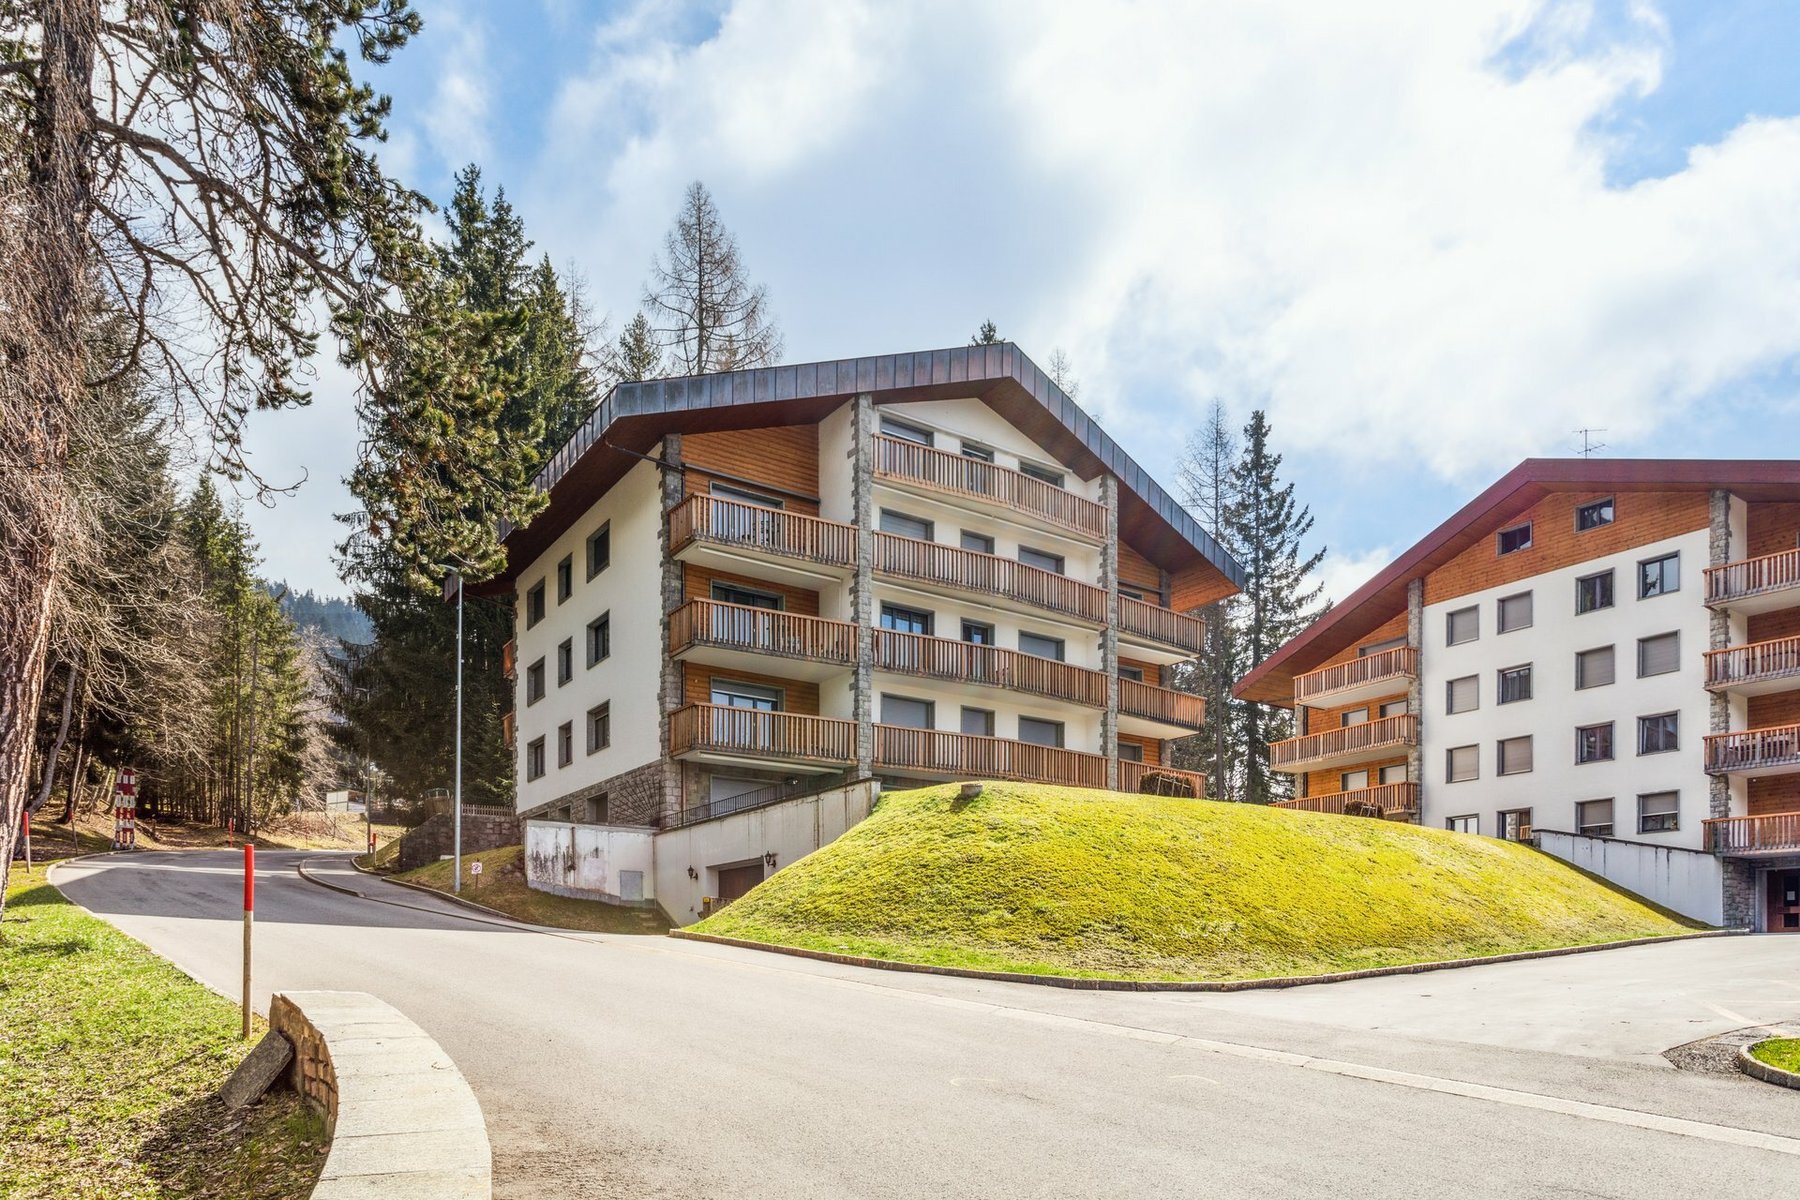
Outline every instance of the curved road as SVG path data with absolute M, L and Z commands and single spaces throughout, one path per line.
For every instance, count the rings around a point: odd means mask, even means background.
M 1019 1197 L 1064 1196 L 1737 1198 L 1800 1195 L 1800 1096 L 1742 1078 L 1672 1070 L 1659 1050 L 1745 1025 L 1800 1021 L 1800 938 L 1727 938 L 1285 991 L 1210 995 L 1090 993 L 871 971 L 656 937 L 594 935 L 521 928 L 355 874 L 342 855 L 266 852 L 259 857 L 255 1001 L 264 1011 L 272 989 L 365 989 L 398 1006 L 444 1044 L 471 1082 L 489 1119 L 499 1197 Z M 65 893 L 223 993 L 237 997 L 241 891 L 237 856 L 227 851 L 95 857 L 59 866 L 52 878 Z M 309 872 L 360 894 L 335 893 L 296 874 L 303 859 Z

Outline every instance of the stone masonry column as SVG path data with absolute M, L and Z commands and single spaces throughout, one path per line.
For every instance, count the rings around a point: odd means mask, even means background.
M 1415 651 L 1417 663 L 1415 671 L 1408 685 L 1407 702 L 1408 711 L 1414 715 L 1418 734 L 1407 755 L 1407 778 L 1417 786 L 1419 798 L 1419 811 L 1415 821 L 1422 824 L 1424 807 L 1424 731 L 1425 723 L 1423 686 L 1424 586 L 1422 577 L 1409 581 L 1407 595 L 1407 645 Z
M 1717 566 L 1731 561 L 1732 551 L 1730 533 L 1731 494 L 1726 489 L 1712 489 L 1709 494 L 1709 566 Z M 1731 792 L 1729 777 L 1713 774 L 1709 779 L 1709 817 L 1717 818 L 1730 816 Z M 1711 692 L 1709 696 L 1709 733 L 1728 733 L 1731 723 L 1730 699 L 1725 692 Z M 1709 612 L 1709 649 L 1718 650 L 1731 645 L 1730 617 L 1721 609 Z
M 857 652 L 852 674 L 852 712 L 856 727 L 856 777 L 869 778 L 874 771 L 874 709 L 872 683 L 874 612 L 872 573 L 874 554 L 873 458 L 876 421 L 872 394 L 858 394 L 853 403 L 851 437 L 853 521 L 856 532 L 856 556 L 850 592 L 852 621 L 856 627 Z
M 1120 786 L 1118 723 L 1120 685 L 1118 675 L 1118 634 L 1120 611 L 1118 580 L 1119 549 L 1118 510 L 1118 480 L 1108 472 L 1101 475 L 1101 497 L 1106 513 L 1105 540 L 1102 547 L 1100 564 L 1101 584 L 1106 591 L 1105 626 L 1101 638 L 1102 670 L 1106 685 L 1106 707 L 1102 716 L 1101 737 L 1101 752 L 1106 761 L 1106 788 L 1117 791 Z
M 669 753 L 670 716 L 683 702 L 682 664 L 670 655 L 670 616 L 683 603 L 683 564 L 672 557 L 669 541 L 669 515 L 684 500 L 681 434 L 668 434 L 662 439 L 660 475 L 662 517 L 658 534 L 661 553 L 661 647 L 660 651 L 661 675 L 658 701 L 661 774 L 660 812 L 666 820 L 679 811 L 683 804 L 682 767 Z
M 1294 708 L 1294 736 L 1306 736 L 1309 732 L 1309 709 L 1296 701 Z M 1295 796 L 1305 797 L 1310 794 L 1310 774 L 1303 771 L 1296 775 L 1295 786 Z

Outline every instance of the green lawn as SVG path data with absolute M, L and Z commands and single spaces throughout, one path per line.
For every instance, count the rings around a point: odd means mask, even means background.
M 325 1154 L 325 1126 L 292 1093 L 276 1091 L 240 1114 L 229 1114 L 215 1092 L 249 1047 L 239 1040 L 240 1011 L 109 925 L 70 904 L 46 882 L 41 866 L 29 880 L 15 867 L 0 939 L 0 1194 L 21 1200 L 116 1200 L 157 1197 L 288 1199 L 308 1196 Z
M 522 847 L 513 846 L 464 856 L 463 897 L 530 923 L 594 932 L 642 934 L 663 934 L 669 927 L 659 910 L 636 908 L 560 896 L 531 889 L 524 879 Z M 452 862 L 440 861 L 393 877 L 449 893 L 452 885 Z M 483 873 L 478 882 L 467 871 L 472 861 L 483 863 Z
M 1750 1052 L 1753 1057 L 1766 1064 L 1789 1072 L 1800 1073 L 1800 1038 L 1768 1039 L 1752 1046 Z
M 987 970 L 1146 980 L 1230 980 L 1333 972 L 1684 933 L 1696 927 L 1522 845 L 1383 821 L 1220 803 L 1009 783 L 989 783 L 979 799 L 960 801 L 956 784 L 885 794 L 870 818 L 837 841 L 779 871 L 745 897 L 693 927 L 698 932 L 877 958 Z

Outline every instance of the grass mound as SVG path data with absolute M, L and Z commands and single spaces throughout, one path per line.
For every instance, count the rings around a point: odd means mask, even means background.
M 1231 804 L 1012 783 L 988 783 L 978 799 L 960 801 L 956 784 L 885 794 L 871 817 L 834 842 L 785 868 L 741 899 L 693 927 L 697 932 L 868 957 L 987 970 L 1133 979 L 1229 980 L 1332 972 L 1677 934 L 1697 927 L 1519 844 L 1380 821 Z
M 594 932 L 641 934 L 663 934 L 669 928 L 660 911 L 565 897 L 531 889 L 525 879 L 522 846 L 514 846 L 465 855 L 462 897 L 529 923 Z M 393 876 L 397 879 L 448 893 L 453 889 L 453 863 L 440 861 Z M 479 861 L 484 865 L 478 882 L 469 872 L 469 863 Z
M 1750 1046 L 1750 1054 L 1759 1061 L 1785 1071 L 1800 1073 L 1800 1038 L 1765 1039 Z

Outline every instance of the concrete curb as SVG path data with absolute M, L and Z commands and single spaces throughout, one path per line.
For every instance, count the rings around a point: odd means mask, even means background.
M 1491 964 L 1562 956 L 1638 946 L 1744 934 L 1748 930 L 1711 930 L 1590 945 L 1521 952 L 1493 956 L 1384 967 L 1326 974 L 1223 981 L 1147 981 L 1057 976 L 978 970 L 868 958 L 711 935 L 676 929 L 669 932 L 670 937 L 764 951 L 864 968 L 1066 988 L 1076 990 L 1152 992 L 1228 992 L 1277 989 L 1395 975 L 1404 975 Z
M 392 1006 L 365 992 L 310 991 L 274 994 L 269 1025 L 291 1043 L 295 1052 L 288 1076 L 296 1091 L 325 1112 L 332 1140 L 312 1200 L 355 1200 L 375 1196 L 397 1200 L 492 1200 L 492 1151 L 479 1103 L 456 1065 L 432 1038 Z
M 446 893 L 428 886 L 394 879 L 360 866 L 352 858 L 351 866 L 361 874 L 384 883 L 429 895 L 504 920 L 529 928 L 540 928 L 514 916 L 451 893 Z M 309 880 L 350 895 L 359 894 L 308 875 Z
M 1763 1041 L 1778 1040 L 1765 1038 L 1751 1045 L 1740 1047 L 1736 1059 L 1738 1069 L 1746 1075 L 1771 1085 L 1800 1090 L 1800 1074 L 1770 1065 L 1754 1058 L 1750 1051 Z

